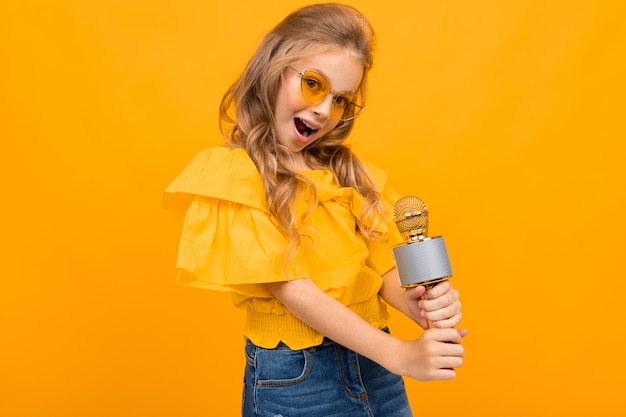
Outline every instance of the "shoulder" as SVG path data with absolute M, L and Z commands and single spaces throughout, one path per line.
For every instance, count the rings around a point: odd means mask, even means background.
M 219 174 L 224 177 L 234 176 L 245 174 L 252 177 L 259 176 L 258 170 L 248 155 L 243 149 L 220 146 L 206 149 L 200 152 L 194 157 L 181 174 L 187 173 L 196 175 L 202 173 Z
M 165 190 L 165 200 L 179 196 L 198 196 L 215 198 L 239 203 L 264 210 L 266 206 L 263 180 L 253 162 L 243 149 L 223 147 L 214 147 L 202 151 L 196 155 L 170 185 Z

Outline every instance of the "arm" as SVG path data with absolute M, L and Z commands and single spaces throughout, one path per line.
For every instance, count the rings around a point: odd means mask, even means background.
M 395 268 L 383 275 L 383 284 L 378 294 L 390 305 L 418 323 L 425 330 L 428 326 L 427 321 L 431 322 L 432 326 L 436 328 L 452 328 L 459 324 L 462 317 L 458 291 L 453 288 L 449 280 L 442 282 L 427 290 L 422 286 L 405 289 L 401 287 L 397 272 Z
M 298 318 L 334 341 L 378 363 L 394 373 L 425 381 L 451 379 L 456 375 L 454 368 L 461 367 L 465 349 L 460 345 L 462 335 L 456 329 L 429 329 L 418 340 L 406 341 L 395 337 L 372 326 L 346 307 L 322 291 L 309 279 L 301 279 L 287 282 L 268 284 L 269 291 L 290 310 Z

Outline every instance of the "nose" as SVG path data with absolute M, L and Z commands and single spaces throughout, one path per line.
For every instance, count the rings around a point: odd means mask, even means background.
M 333 100 L 334 98 L 332 94 L 329 94 L 324 100 L 318 103 L 313 106 L 313 111 L 319 116 L 326 119 L 330 117 L 333 113 Z

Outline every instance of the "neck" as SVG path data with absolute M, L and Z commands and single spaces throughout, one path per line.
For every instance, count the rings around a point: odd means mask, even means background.
M 298 170 L 309 170 L 314 168 L 307 162 L 308 161 L 304 158 L 304 154 L 302 152 L 298 152 L 294 154 L 293 155 L 293 169 Z

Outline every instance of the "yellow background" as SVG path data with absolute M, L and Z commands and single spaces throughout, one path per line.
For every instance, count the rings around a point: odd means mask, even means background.
M 0 6 L 0 173 L 1 177 L 0 416 L 238 416 L 243 365 L 240 312 L 231 307 L 228 295 L 175 286 L 175 264 L 179 224 L 160 207 L 161 192 L 197 151 L 219 143 L 217 104 L 266 31 L 304 1 L 96 0 L 37 1 L 4 0 Z M 624 2 L 617 0 L 356 1 L 351 2 L 369 16 L 380 38 L 371 80 L 368 110 L 360 118 L 351 140 L 357 152 L 389 171 L 392 186 L 404 194 L 417 194 L 431 209 L 431 233 L 446 236 L 454 271 L 454 283 L 462 291 L 467 358 L 455 382 L 407 383 L 410 399 L 418 415 L 535 416 L 625 416 L 626 333 L 624 324 L 625 256 L 624 84 L 625 66 Z M 406 320 L 394 314 L 391 329 L 406 338 L 419 334 Z

